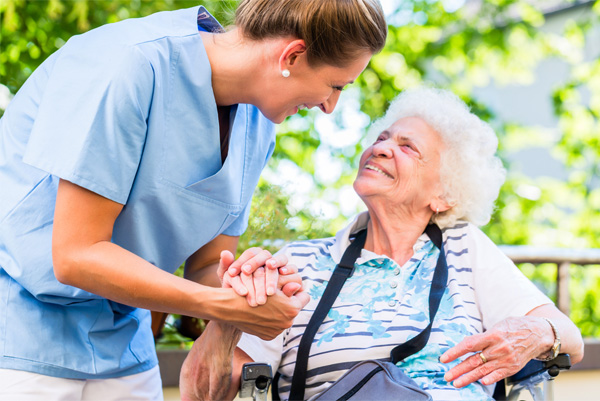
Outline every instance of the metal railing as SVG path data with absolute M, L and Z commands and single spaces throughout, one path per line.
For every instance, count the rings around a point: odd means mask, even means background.
M 572 264 L 581 265 L 600 265 L 600 249 L 578 249 L 556 248 L 542 248 L 526 246 L 515 246 L 503 245 L 499 247 L 515 264 L 522 263 L 530 263 L 535 264 L 548 263 L 552 263 L 557 266 L 556 281 L 557 307 L 568 316 L 570 311 L 570 296 L 569 291 L 570 267 Z

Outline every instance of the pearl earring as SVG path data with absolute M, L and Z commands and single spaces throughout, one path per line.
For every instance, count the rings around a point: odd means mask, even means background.
M 290 71 L 288 69 L 284 69 L 281 73 L 283 77 L 287 78 L 288 77 L 290 76 Z

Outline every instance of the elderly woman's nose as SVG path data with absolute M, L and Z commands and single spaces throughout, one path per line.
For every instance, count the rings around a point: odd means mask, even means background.
M 376 143 L 372 146 L 372 151 L 373 155 L 383 157 L 391 157 L 392 155 L 392 147 L 391 141 L 387 140 L 383 140 Z

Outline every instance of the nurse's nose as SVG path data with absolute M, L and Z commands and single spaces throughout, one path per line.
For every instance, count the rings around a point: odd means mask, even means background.
M 340 96 L 341 92 L 342 91 L 336 90 L 334 90 L 326 101 L 322 103 L 322 107 L 324 112 L 327 114 L 329 114 L 333 112 L 336 106 Z

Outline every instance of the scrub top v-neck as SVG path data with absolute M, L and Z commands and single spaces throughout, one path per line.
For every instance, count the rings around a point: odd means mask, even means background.
M 157 364 L 148 312 L 116 303 L 77 288 L 61 284 L 53 276 L 51 238 L 58 180 L 62 178 L 125 206 L 114 225 L 112 241 L 166 271 L 174 272 L 190 255 L 219 234 L 238 236 L 246 230 L 251 198 L 261 172 L 274 150 L 274 126 L 253 105 L 234 105 L 227 158 L 222 162 L 218 115 L 211 84 L 211 68 L 198 31 L 198 21 L 219 25 L 201 6 L 107 25 L 72 38 L 35 71 L 12 101 L 0 122 L 0 211 L 0 368 L 20 369 L 59 377 L 80 378 L 118 377 L 147 370 Z

